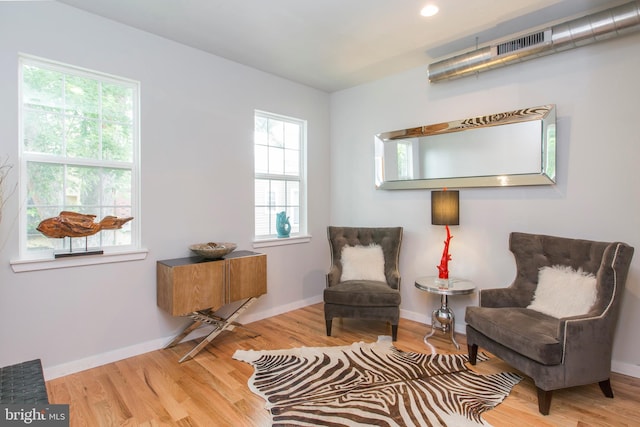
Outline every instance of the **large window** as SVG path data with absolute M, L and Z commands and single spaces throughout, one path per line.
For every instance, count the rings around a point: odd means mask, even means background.
M 20 57 L 21 133 L 21 199 L 25 202 L 21 213 L 21 258 L 43 258 L 55 250 L 101 247 L 106 253 L 139 248 L 139 130 L 139 84 L 132 81 L 29 57 Z M 109 215 L 120 217 L 135 217 L 120 229 L 101 231 L 85 238 L 48 238 L 35 229 L 42 220 L 58 216 L 61 211 L 71 211 L 95 216 L 95 223 Z
M 254 154 L 255 158 L 255 237 L 261 239 L 276 237 L 276 218 L 277 214 L 284 211 L 289 219 L 292 235 L 306 234 L 305 207 L 304 150 L 306 145 L 306 122 L 302 120 L 256 111 L 255 120 Z

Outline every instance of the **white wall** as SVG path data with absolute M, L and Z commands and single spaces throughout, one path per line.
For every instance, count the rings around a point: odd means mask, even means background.
M 16 193 L 7 199 L 0 224 L 0 366 L 41 357 L 48 378 L 154 348 L 165 343 L 185 323 L 184 319 L 170 317 L 156 307 L 155 268 L 157 260 L 189 256 L 188 244 L 212 240 L 237 242 L 239 249 L 252 249 L 253 221 L 253 113 L 255 108 L 308 120 L 309 194 L 309 231 L 313 237 L 310 243 L 259 249 L 268 254 L 268 292 L 245 315 L 250 321 L 319 301 L 329 260 L 325 230 L 329 216 L 329 95 L 89 14 L 55 2 L 0 2 L 0 156 L 14 164 L 5 191 L 17 182 L 18 117 L 17 58 L 20 52 L 141 81 L 142 175 L 142 217 L 134 220 L 141 221 L 143 244 L 150 251 L 145 261 L 140 261 L 34 272 L 13 273 L 8 262 L 18 257 L 17 219 L 20 202 Z
M 189 243 L 212 240 L 236 241 L 241 249 L 252 249 L 252 147 L 253 109 L 261 109 L 309 120 L 309 204 L 311 243 L 260 249 L 268 255 L 268 292 L 245 316 L 250 321 L 320 300 L 328 259 L 325 225 L 404 225 L 405 236 L 401 257 L 403 316 L 426 322 L 439 300 L 414 288 L 414 278 L 434 273 L 441 254 L 444 229 L 430 225 L 428 191 L 376 191 L 373 185 L 373 135 L 378 132 L 549 103 L 558 105 L 558 185 L 553 187 L 468 189 L 461 190 L 461 225 L 453 228 L 451 272 L 472 279 L 481 287 L 507 286 L 516 271 L 506 245 L 509 231 L 516 230 L 601 240 L 623 240 L 640 249 L 640 191 L 636 186 L 640 145 L 636 129 L 640 82 L 635 75 L 640 66 L 640 35 L 634 35 L 451 82 L 428 85 L 425 66 L 373 83 L 328 95 L 53 2 L 0 2 L 0 156 L 17 165 L 18 130 L 17 53 L 21 52 L 139 80 L 142 86 L 142 242 L 150 251 L 145 261 L 15 274 L 8 263 L 18 255 L 17 219 L 20 202 L 15 194 L 8 198 L 0 225 L 0 366 L 40 357 L 50 377 L 159 347 L 185 322 L 164 314 L 155 304 L 155 260 L 186 256 Z M 639 376 L 640 350 L 634 330 L 640 322 L 640 258 L 637 253 L 632 264 L 615 346 L 614 369 Z M 476 304 L 476 295 L 451 299 L 462 332 L 465 305 Z M 7 182 L 9 189 L 17 180 L 15 167 Z
M 428 190 L 383 191 L 374 189 L 373 135 L 382 132 L 552 103 L 557 104 L 558 120 L 557 142 L 558 148 L 557 185 L 540 187 L 461 189 L 460 225 L 452 228 L 451 252 L 454 260 L 449 264 L 452 275 L 472 279 L 480 288 L 505 287 L 514 279 L 515 267 L 507 245 L 510 231 L 521 231 L 606 241 L 624 241 L 640 250 L 640 191 L 638 184 L 640 149 L 638 122 L 640 115 L 640 33 L 622 38 L 538 59 L 454 81 L 430 85 L 427 80 L 426 65 L 373 83 L 331 94 L 331 220 L 332 224 L 369 226 L 402 225 L 406 229 L 401 258 L 402 316 L 430 323 L 430 313 L 439 303 L 439 297 L 421 292 L 414 287 L 415 277 L 436 274 L 445 236 L 444 228 L 430 225 L 430 194 Z M 636 252 L 628 279 L 614 349 L 614 370 L 640 377 L 640 344 L 637 338 L 637 329 L 640 322 L 640 254 Z M 478 303 L 476 295 L 452 297 L 450 301 L 458 321 L 455 329 L 464 332 L 464 306 Z

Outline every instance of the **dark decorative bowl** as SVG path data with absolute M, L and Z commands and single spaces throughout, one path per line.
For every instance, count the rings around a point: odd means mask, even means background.
M 190 245 L 189 249 L 198 255 L 205 258 L 210 259 L 219 259 L 235 250 L 237 246 L 235 243 L 222 242 L 210 242 L 204 243 Z

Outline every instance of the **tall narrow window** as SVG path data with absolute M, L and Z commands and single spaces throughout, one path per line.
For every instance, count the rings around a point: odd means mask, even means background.
M 21 214 L 21 258 L 41 258 L 53 250 L 66 250 L 82 247 L 100 247 L 108 253 L 140 248 L 139 223 L 139 87 L 137 82 L 30 57 L 20 57 L 21 129 L 21 199 L 25 204 Z M 102 231 L 85 238 L 48 238 L 35 229 L 42 220 L 57 216 L 62 211 L 70 211 L 95 216 L 96 222 L 109 215 L 120 217 L 135 217 L 120 229 Z
M 292 235 L 306 234 L 305 208 L 304 151 L 306 144 L 306 121 L 263 112 L 256 111 L 255 116 L 254 154 L 255 160 L 255 237 L 259 239 L 277 237 L 276 222 L 277 213 L 285 212 L 290 221 Z

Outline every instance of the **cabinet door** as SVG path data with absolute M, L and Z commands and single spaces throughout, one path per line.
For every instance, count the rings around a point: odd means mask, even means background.
M 235 258 L 228 259 L 229 279 L 228 302 L 233 302 L 252 297 L 257 297 L 267 292 L 266 267 L 266 254 L 259 254 L 259 255 Z
M 169 312 L 175 316 L 188 314 L 195 311 L 211 308 L 215 309 L 224 305 L 224 262 L 221 261 L 217 262 L 204 262 L 178 266 L 171 268 L 170 278 L 171 284 L 170 283 L 171 294 Z

